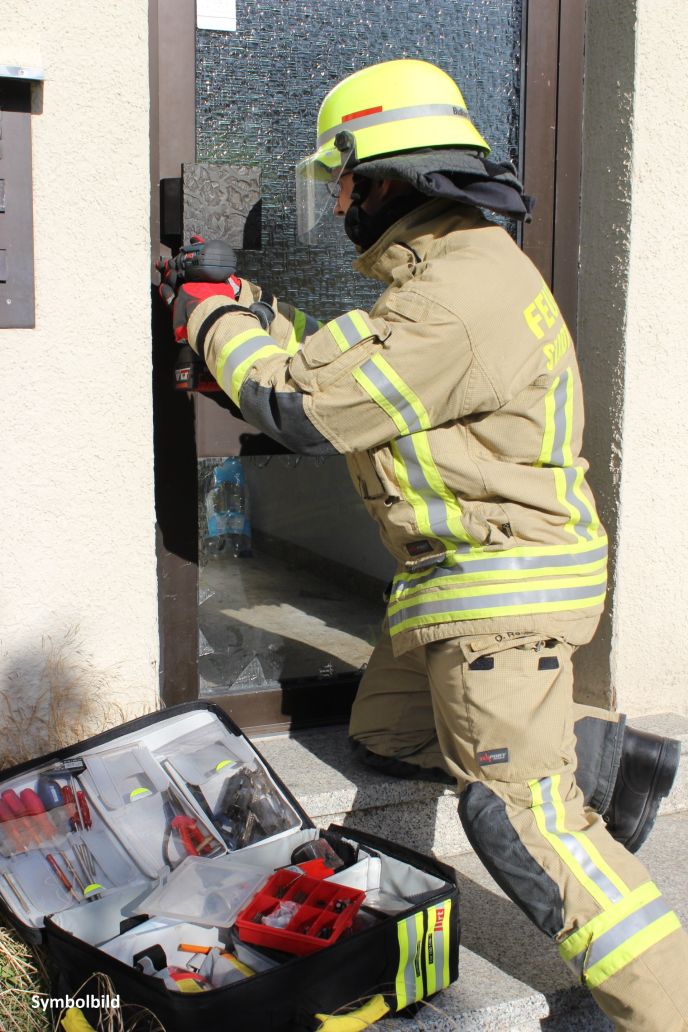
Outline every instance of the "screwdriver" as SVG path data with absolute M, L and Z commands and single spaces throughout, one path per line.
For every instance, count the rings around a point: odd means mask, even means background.
M 71 883 L 60 867 L 55 858 L 52 854 L 47 854 L 45 858 L 51 868 L 67 892 L 74 896 L 77 901 L 80 901 L 79 896 L 75 893 Z

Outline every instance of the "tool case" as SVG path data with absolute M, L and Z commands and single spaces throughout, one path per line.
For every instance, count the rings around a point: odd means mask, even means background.
M 459 900 L 454 872 L 444 864 L 386 840 L 342 826 L 318 830 L 271 767 L 224 712 L 210 703 L 196 702 L 156 712 L 66 749 L 0 773 L 0 898 L 4 915 L 27 941 L 45 944 L 54 973 L 53 997 L 88 998 L 90 978 L 97 972 L 108 976 L 122 1004 L 148 1008 L 169 1032 L 227 1032 L 287 1032 L 320 1028 L 320 1015 L 353 1011 L 369 998 L 380 994 L 391 1011 L 398 1012 L 437 992 L 458 978 Z M 86 1011 L 87 1018 L 97 1026 L 98 1010 Z

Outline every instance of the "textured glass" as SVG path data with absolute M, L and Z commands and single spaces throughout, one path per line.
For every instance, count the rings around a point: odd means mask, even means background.
M 518 161 L 520 46 L 522 0 L 350 0 L 325 4 L 304 0 L 237 0 L 237 32 L 197 32 L 197 161 L 260 166 L 262 181 L 262 251 L 242 251 L 237 271 L 324 320 L 352 307 L 370 308 L 383 287 L 356 275 L 350 267 L 355 253 L 340 224 L 327 247 L 308 247 L 297 240 L 295 229 L 294 169 L 299 160 L 314 151 L 317 112 L 325 94 L 345 76 L 372 63 L 404 57 L 423 59 L 439 65 L 457 81 L 476 125 L 491 146 L 493 158 Z M 203 695 L 241 688 L 262 689 L 302 676 L 335 676 L 361 666 L 367 659 L 384 610 L 380 591 L 391 572 L 390 560 L 377 540 L 364 543 L 373 526 L 357 501 L 341 458 L 319 461 L 296 456 L 244 460 L 249 500 L 254 518 L 253 557 L 224 562 L 207 557 L 201 541 L 199 662 Z M 336 561 L 318 538 L 324 526 L 336 545 Z M 209 460 L 198 467 L 201 486 L 213 463 Z M 282 526 L 271 525 L 278 512 Z
M 315 149 L 315 127 L 318 109 L 326 93 L 343 77 L 371 63 L 405 57 L 429 60 L 447 71 L 460 86 L 473 120 L 491 146 L 494 158 L 518 160 L 521 0 L 388 0 L 384 4 L 363 0 L 313 4 L 311 0 L 237 0 L 237 32 L 197 31 L 197 161 L 260 165 L 263 173 L 263 251 L 242 253 L 239 273 L 270 286 L 274 292 L 322 318 L 330 318 L 351 307 L 370 308 L 382 288 L 352 273 L 353 248 L 340 228 L 328 247 L 307 247 L 296 239 L 294 212 L 294 170 L 297 162 Z

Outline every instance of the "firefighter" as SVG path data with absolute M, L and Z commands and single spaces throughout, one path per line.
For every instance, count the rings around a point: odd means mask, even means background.
M 330 214 L 340 216 L 359 254 L 353 268 L 385 285 L 371 313 L 355 309 L 325 324 L 243 280 L 238 296 L 229 285 L 179 290 L 174 320 L 246 420 L 300 454 L 345 453 L 353 481 L 399 568 L 390 588 L 385 626 L 353 705 L 350 732 L 364 761 L 404 776 L 449 777 L 458 784 L 460 818 L 471 844 L 496 881 L 540 929 L 556 941 L 563 958 L 620 1030 L 671 1032 L 688 1029 L 688 943 L 679 921 L 632 852 L 646 836 L 677 768 L 677 744 L 626 730 L 615 715 L 572 705 L 572 653 L 593 636 L 605 598 L 607 542 L 586 478 L 587 464 L 580 454 L 583 423 L 581 385 L 571 336 L 546 282 L 504 229 L 483 210 L 526 219 L 530 204 L 510 164 L 493 162 L 453 79 L 429 63 L 403 59 L 366 68 L 340 82 L 324 100 L 318 118 L 317 149 L 297 167 L 297 211 L 300 235 L 311 243 L 330 230 Z M 268 300 L 277 314 L 270 324 L 253 303 Z

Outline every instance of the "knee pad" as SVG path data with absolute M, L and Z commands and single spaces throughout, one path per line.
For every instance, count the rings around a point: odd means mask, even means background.
M 563 905 L 558 886 L 537 862 L 519 838 L 507 814 L 505 803 L 482 782 L 473 782 L 462 793 L 459 803 L 459 816 L 466 835 L 476 854 L 499 886 L 539 929 L 552 939 L 561 931 L 563 924 Z

